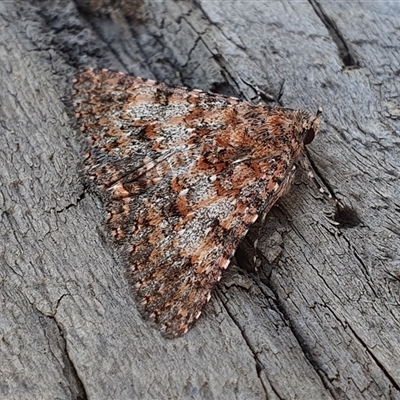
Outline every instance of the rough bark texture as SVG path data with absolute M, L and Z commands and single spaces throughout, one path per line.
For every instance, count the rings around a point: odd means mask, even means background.
M 0 399 L 156 399 L 400 399 L 400 184 L 399 62 L 400 2 L 263 1 L 137 1 L 77 0 L 17 1 L 0 1 Z M 335 214 L 331 203 L 302 177 L 270 215 L 260 240 L 261 271 L 252 275 L 234 267 L 215 293 L 204 315 L 186 337 L 166 341 L 138 315 L 116 253 L 104 232 L 102 203 L 79 179 L 80 140 L 65 106 L 74 72 L 80 67 L 104 67 L 170 83 L 251 98 L 257 97 L 249 82 L 274 97 L 278 104 L 291 108 L 324 109 L 324 129 L 309 148 L 312 161 L 322 180 L 348 208 Z

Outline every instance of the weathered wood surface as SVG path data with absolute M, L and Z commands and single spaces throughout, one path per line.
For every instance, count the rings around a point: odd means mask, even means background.
M 387 1 L 373 2 L 283 1 L 121 1 L 112 7 L 99 0 L 2 1 L 0 7 L 0 399 L 355 399 L 400 399 L 400 185 L 399 60 L 400 2 Z M 249 274 L 250 286 L 230 285 L 228 277 L 215 293 L 200 322 L 183 339 L 165 340 L 139 317 L 114 250 L 105 237 L 101 202 L 79 180 L 79 133 L 74 129 L 63 100 L 70 89 L 72 76 L 78 67 L 104 67 L 171 83 L 254 98 L 255 92 L 246 82 L 256 84 L 286 107 L 314 110 L 324 107 L 324 129 L 309 148 L 311 158 L 324 181 L 350 210 L 332 217 L 333 206 L 305 179 L 300 179 L 267 220 L 268 231 L 275 231 L 276 245 L 263 234 L 260 247 L 265 256 L 260 274 Z M 272 256 L 280 246 L 282 251 L 278 258 Z

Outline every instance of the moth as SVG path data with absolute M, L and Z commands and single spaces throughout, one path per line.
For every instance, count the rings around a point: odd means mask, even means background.
M 177 88 L 112 71 L 91 69 L 78 72 L 74 79 L 73 104 L 78 124 L 87 142 L 83 169 L 104 200 L 107 216 L 106 223 L 112 238 L 119 248 L 141 315 L 155 322 L 165 336 L 176 337 L 186 333 L 198 318 L 223 270 L 227 268 L 240 240 L 245 236 L 250 226 L 261 216 L 265 216 L 279 197 L 287 191 L 293 179 L 297 164 L 304 155 L 304 146 L 312 141 L 320 127 L 319 113 L 312 115 L 305 111 L 256 105 L 231 97 L 184 88 Z

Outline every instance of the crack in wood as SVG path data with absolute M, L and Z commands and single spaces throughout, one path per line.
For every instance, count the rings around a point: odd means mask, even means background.
M 67 381 L 70 383 L 71 392 L 75 393 L 75 400 L 87 400 L 88 396 L 84 385 L 78 374 L 77 370 L 74 363 L 69 354 L 68 350 L 67 341 L 64 336 L 64 332 L 62 328 L 55 317 L 48 317 L 53 319 L 55 323 L 64 346 L 63 356 L 64 366 L 63 371 Z
M 64 330 L 61 323 L 56 319 L 56 312 L 52 315 L 46 314 L 34 304 L 33 305 L 36 311 L 40 314 L 38 318 L 52 323 L 55 327 L 53 331 L 57 335 L 58 332 L 58 340 L 55 340 L 55 337 L 51 335 L 47 335 L 47 340 L 56 342 L 55 346 L 57 346 L 60 350 L 63 363 L 62 368 L 63 374 L 69 385 L 69 389 L 74 400 L 86 400 L 89 398 L 84 385 L 78 374 L 77 370 L 74 363 L 69 354 L 68 350 L 67 341 L 64 335 Z M 58 307 L 60 302 L 66 295 L 62 295 L 57 302 L 56 308 Z M 50 351 L 53 346 L 49 343 Z M 51 351 L 54 357 L 58 357 Z M 42 324 L 47 325 L 44 321 Z
M 315 0 L 308 0 L 310 4 L 319 18 L 323 22 L 337 47 L 341 58 L 345 68 L 355 68 L 359 67 L 359 63 L 356 58 L 355 54 L 350 45 L 346 40 L 338 28 L 336 24 L 324 11 L 320 4 Z
M 251 352 L 255 361 L 255 364 L 257 375 L 265 392 L 266 398 L 268 398 L 268 389 L 265 385 L 261 376 L 262 372 L 265 368 L 263 364 L 259 359 L 256 351 L 253 347 L 250 340 L 245 333 L 239 322 L 235 317 L 230 311 L 223 299 L 220 293 L 217 290 L 215 293 L 218 298 L 219 298 L 225 309 L 227 313 L 231 319 L 238 328 L 247 346 Z

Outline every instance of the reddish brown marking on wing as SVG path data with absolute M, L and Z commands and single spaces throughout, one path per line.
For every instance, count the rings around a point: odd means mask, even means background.
M 165 85 L 109 71 L 86 70 L 77 74 L 73 99 L 78 123 L 88 142 L 84 166 L 86 173 L 104 196 L 108 215 L 107 224 L 115 241 L 119 244 L 142 315 L 155 321 L 166 336 L 178 336 L 186 332 L 198 317 L 212 290 L 240 241 L 260 213 L 268 211 L 290 183 L 293 173 L 293 166 L 303 151 L 304 140 L 311 130 L 318 132 L 319 122 L 305 112 L 254 105 L 231 98 L 183 88 L 171 88 Z

